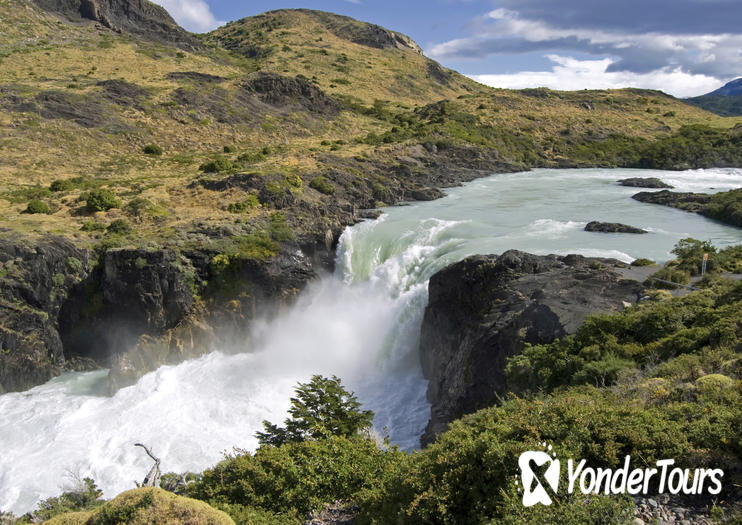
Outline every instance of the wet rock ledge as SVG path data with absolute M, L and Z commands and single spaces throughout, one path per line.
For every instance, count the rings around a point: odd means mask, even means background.
M 431 443 L 454 419 L 491 405 L 508 390 L 504 372 L 507 358 L 520 353 L 526 344 L 544 344 L 575 332 L 588 315 L 622 309 L 627 304 L 636 302 L 642 289 L 640 282 L 622 278 L 615 270 L 627 265 L 616 260 L 588 258 L 579 255 L 557 256 L 538 256 L 518 251 L 509 251 L 499 256 L 473 256 L 445 268 L 432 277 L 429 284 L 429 299 L 421 329 L 420 355 L 424 376 L 429 382 L 427 396 L 432 405 L 430 421 L 421 440 L 423 444 Z

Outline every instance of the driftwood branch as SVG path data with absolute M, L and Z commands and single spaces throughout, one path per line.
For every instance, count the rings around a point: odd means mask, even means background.
M 141 484 L 137 485 L 141 487 L 159 487 L 161 474 L 160 469 L 160 459 L 155 456 L 148 447 L 140 443 L 136 443 L 135 446 L 143 448 L 147 454 L 154 462 L 154 464 L 146 476 Z

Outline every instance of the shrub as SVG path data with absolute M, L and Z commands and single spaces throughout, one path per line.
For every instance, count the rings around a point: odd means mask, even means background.
M 62 179 L 53 181 L 50 185 L 50 191 L 55 192 L 69 191 L 75 188 L 76 185 L 74 181 L 70 179 Z
M 48 520 L 54 517 L 65 513 L 72 512 L 89 510 L 104 503 L 100 500 L 102 493 L 91 478 L 83 478 L 85 479 L 75 481 L 75 486 L 64 492 L 60 496 L 49 498 L 39 503 L 37 510 L 32 513 L 35 520 Z
M 260 444 L 278 446 L 288 443 L 293 443 L 333 436 L 351 437 L 370 428 L 373 417 L 372 411 L 360 411 L 360 404 L 354 394 L 346 391 L 338 377 L 326 378 L 315 374 L 308 383 L 300 383 L 296 389 L 296 397 L 292 399 L 292 405 L 289 411 L 291 417 L 286 419 L 284 428 L 264 421 L 265 432 L 256 432 Z
M 31 214 L 46 214 L 50 213 L 49 206 L 45 202 L 38 200 L 33 200 L 28 203 L 25 212 Z
M 229 145 L 225 145 L 223 148 L 223 152 L 226 153 L 232 153 L 236 151 L 236 148 L 233 146 Z
M 274 212 L 270 214 L 269 233 L 273 241 L 282 242 L 293 240 L 295 236 L 287 221 L 284 213 L 280 212 Z
M 85 220 L 81 228 L 82 231 L 92 232 L 97 231 L 102 231 L 106 229 L 106 225 L 98 221 L 92 220 Z
M 188 486 L 187 495 L 208 502 L 213 505 L 237 505 L 243 508 L 261 508 L 283 516 L 302 515 L 338 500 L 353 501 L 366 491 L 374 492 L 387 473 L 396 470 L 396 465 L 406 460 L 406 454 L 393 449 L 385 451 L 379 450 L 375 441 L 360 436 L 346 437 L 331 436 L 325 439 L 289 443 L 279 447 L 265 445 L 258 448 L 254 455 L 243 453 L 232 455 L 211 469 L 204 472 L 201 480 Z M 231 507 L 221 507 L 229 511 Z
M 132 232 L 132 228 L 126 220 L 122 219 L 116 219 L 107 226 L 106 231 L 111 234 L 124 235 L 128 234 Z
M 86 197 L 86 209 L 91 212 L 106 211 L 112 208 L 119 208 L 121 205 L 121 201 L 116 197 L 112 191 L 105 189 L 99 189 L 97 190 L 91 190 Z
M 136 197 L 128 202 L 124 207 L 124 210 L 128 213 L 136 217 L 140 217 L 153 205 L 150 201 L 144 198 L 140 197 Z
M 207 162 L 203 164 L 198 168 L 205 173 L 216 173 L 227 172 L 235 170 L 235 166 L 233 162 L 228 159 L 220 158 L 215 160 Z
M 640 267 L 650 266 L 658 264 L 656 262 L 646 258 L 639 258 L 634 260 L 631 264 L 631 266 Z
M 143 152 L 144 153 L 148 155 L 159 156 L 163 154 L 163 151 L 161 147 L 155 144 L 149 144 L 144 146 L 142 150 Z
M 317 176 L 311 180 L 309 186 L 317 191 L 326 195 L 331 195 L 335 193 L 335 188 L 333 184 L 328 181 L 325 177 L 321 176 Z
M 119 495 L 92 512 L 87 523 L 93 523 L 101 525 L 128 524 L 136 525 L 153 524 L 182 523 L 220 525 L 234 525 L 234 521 L 227 515 L 203 502 L 176 495 L 161 489 L 149 487 L 130 490 Z
M 257 196 L 253 194 L 251 194 L 244 200 L 232 203 L 227 206 L 227 210 L 232 213 L 245 213 L 251 209 L 260 206 L 259 200 Z

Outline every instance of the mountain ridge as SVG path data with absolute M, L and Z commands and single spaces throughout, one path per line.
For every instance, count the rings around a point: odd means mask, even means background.
M 738 78 L 727 83 L 723 86 L 713 91 L 703 95 L 686 99 L 689 104 L 702 108 L 722 116 L 738 116 L 742 115 L 742 78 Z

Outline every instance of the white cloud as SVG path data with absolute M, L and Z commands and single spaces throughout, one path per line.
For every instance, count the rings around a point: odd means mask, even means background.
M 217 20 L 211 11 L 209 5 L 203 0 L 151 0 L 155 3 L 160 5 L 165 8 L 178 24 L 190 31 L 198 33 L 208 32 L 225 23 Z
M 517 11 L 500 7 L 476 19 L 473 36 L 441 43 L 432 47 L 430 55 L 440 60 L 464 59 L 468 58 L 479 59 L 492 55 L 513 54 L 538 52 L 585 53 L 601 57 L 612 57 L 608 72 L 631 71 L 640 74 L 647 74 L 668 69 L 674 71 L 678 66 L 685 72 L 724 79 L 732 77 L 742 70 L 742 33 L 693 31 L 688 27 L 684 32 L 670 33 L 664 31 L 632 32 L 630 28 L 557 27 L 544 20 L 524 17 Z
M 546 55 L 554 64 L 550 71 L 525 71 L 513 74 L 492 74 L 470 75 L 474 80 L 493 87 L 516 89 L 539 87 L 546 87 L 558 90 L 604 89 L 635 87 L 661 90 L 677 97 L 689 97 L 704 94 L 720 87 L 724 83 L 716 78 L 700 74 L 692 74 L 684 72 L 678 67 L 674 69 L 665 68 L 646 73 L 637 73 L 626 71 L 607 71 L 614 60 L 608 58 L 600 60 L 579 60 L 569 57 L 557 55 Z

